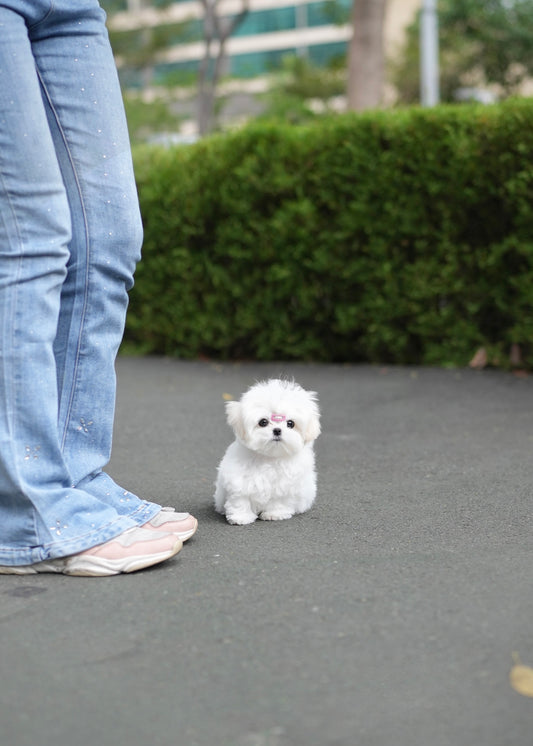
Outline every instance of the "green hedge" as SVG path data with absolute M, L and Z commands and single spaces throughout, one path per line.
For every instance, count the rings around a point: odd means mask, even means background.
M 127 346 L 138 351 L 193 357 L 335 361 L 362 361 L 423 364 L 466 364 L 480 345 L 503 361 L 513 343 L 521 344 L 526 366 L 533 366 L 533 101 L 519 100 L 492 107 L 461 106 L 343 115 L 308 126 L 253 125 L 232 134 L 208 138 L 191 147 L 169 150 L 143 149 L 134 153 L 145 229 L 144 258 L 138 269 L 127 325 Z

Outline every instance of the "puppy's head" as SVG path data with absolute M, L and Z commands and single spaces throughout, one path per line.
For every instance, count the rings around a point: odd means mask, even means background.
M 273 458 L 291 456 L 297 453 L 307 444 L 315 440 L 320 433 L 320 416 L 316 393 L 307 391 L 294 382 L 277 379 L 271 379 L 252 386 L 241 398 L 239 402 L 231 401 L 226 404 L 227 421 L 240 441 L 251 450 Z

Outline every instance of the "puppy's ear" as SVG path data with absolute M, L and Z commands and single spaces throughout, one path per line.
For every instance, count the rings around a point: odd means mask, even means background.
M 228 423 L 233 430 L 236 436 L 242 440 L 245 438 L 245 430 L 242 418 L 242 410 L 241 403 L 237 401 L 228 401 L 225 406 L 226 408 L 226 415 Z
M 309 421 L 306 429 L 304 435 L 304 441 L 307 443 L 314 441 L 320 434 L 321 430 L 320 422 L 318 416 L 313 416 Z

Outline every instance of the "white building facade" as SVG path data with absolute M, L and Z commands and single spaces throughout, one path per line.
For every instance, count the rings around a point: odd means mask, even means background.
M 225 74 L 234 77 L 254 77 L 279 69 L 283 56 L 296 54 L 305 55 L 314 65 L 323 66 L 344 55 L 352 32 L 349 22 L 351 0 L 323 0 L 319 2 L 304 0 L 249 0 L 249 10 L 244 20 L 228 40 L 226 46 Z M 132 30 L 181 23 L 187 28 L 186 40 L 177 36 L 176 42 L 158 55 L 157 64 L 161 74 L 174 70 L 195 71 L 204 53 L 202 22 L 204 13 L 202 3 L 197 0 L 177 0 L 168 6 L 159 8 L 156 1 L 148 8 L 137 8 L 137 0 L 124 0 L 122 9 L 111 18 L 111 27 L 116 30 Z M 389 0 L 384 35 L 385 52 L 392 55 L 401 43 L 406 26 L 412 22 L 421 5 L 421 0 Z M 232 19 L 243 10 L 243 0 L 218 0 L 219 13 L 226 19 Z M 216 43 L 212 52 L 216 53 Z

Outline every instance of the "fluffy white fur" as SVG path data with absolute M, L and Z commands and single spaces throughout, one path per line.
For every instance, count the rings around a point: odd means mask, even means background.
M 316 476 L 313 443 L 320 433 L 320 416 L 316 393 L 307 391 L 293 381 L 271 379 L 252 386 L 238 401 L 226 402 L 227 420 L 237 438 L 228 448 L 219 466 L 214 501 L 217 512 L 225 514 L 228 523 L 242 525 L 253 523 L 258 517 L 263 520 L 276 520 L 287 519 L 310 508 L 316 497 Z

